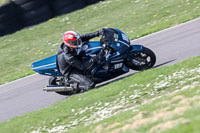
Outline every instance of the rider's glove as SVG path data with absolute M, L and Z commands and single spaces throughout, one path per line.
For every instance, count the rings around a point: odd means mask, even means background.
M 93 35 L 97 36 L 104 35 L 105 28 L 103 28 L 99 30 L 93 33 L 95 34 Z
M 103 57 L 105 53 L 103 48 L 99 53 L 100 54 L 98 54 L 94 57 L 92 57 L 93 61 L 93 62 L 97 62 L 101 60 Z
M 101 28 L 103 29 L 98 30 L 99 35 L 103 35 L 105 30 L 105 28 Z

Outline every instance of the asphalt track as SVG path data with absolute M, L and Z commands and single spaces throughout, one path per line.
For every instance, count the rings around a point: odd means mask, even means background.
M 157 57 L 157 61 L 155 67 L 160 67 L 160 66 L 173 64 L 191 57 L 200 55 L 200 18 L 191 21 L 159 32 L 140 38 L 136 40 L 132 41 L 132 43 L 137 44 L 141 44 L 151 49 L 155 52 Z M 52 92 L 47 93 L 42 91 L 43 87 L 47 85 L 48 77 L 36 74 L 29 76 L 22 79 L 17 80 L 7 84 L 0 86 L 0 122 L 4 122 L 14 117 L 22 115 L 32 111 L 47 107 L 62 100 L 67 98 L 66 96 L 62 96 L 55 93 L 50 93 Z M 129 75 L 133 73 L 133 71 L 127 74 Z

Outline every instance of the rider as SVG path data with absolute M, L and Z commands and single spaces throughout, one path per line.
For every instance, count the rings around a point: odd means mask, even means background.
M 97 37 L 103 34 L 103 29 L 102 29 L 95 32 L 86 34 L 80 36 L 78 32 L 74 31 L 68 31 L 63 34 L 63 42 L 60 46 L 58 50 L 57 56 L 58 62 L 58 66 L 60 70 L 60 72 L 64 75 L 65 79 L 71 83 L 72 83 L 74 89 L 80 88 L 84 90 L 88 90 L 90 88 L 94 87 L 94 82 L 86 76 L 82 74 L 82 71 L 86 70 L 91 67 L 91 66 L 95 60 L 97 60 L 98 57 L 89 59 L 88 61 L 83 61 L 78 57 L 77 53 L 77 49 L 80 48 L 83 43 L 83 42 L 87 42 L 91 39 L 95 37 Z M 76 83 L 78 82 L 79 84 Z

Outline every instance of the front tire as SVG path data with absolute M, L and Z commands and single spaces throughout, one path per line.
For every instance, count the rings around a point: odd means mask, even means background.
M 144 70 L 149 69 L 153 67 L 156 61 L 156 56 L 154 52 L 150 49 L 145 47 L 143 47 L 143 50 L 138 52 L 134 52 L 128 60 L 127 58 L 127 62 L 126 65 L 133 70 L 141 71 Z

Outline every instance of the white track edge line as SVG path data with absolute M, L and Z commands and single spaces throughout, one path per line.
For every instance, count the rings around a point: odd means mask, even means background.
M 0 85 L 0 87 L 1 87 L 11 84 L 15 82 L 20 81 L 24 79 L 32 77 L 38 75 L 36 72 L 35 74 L 29 75 L 25 77 L 17 79 L 13 81 Z

